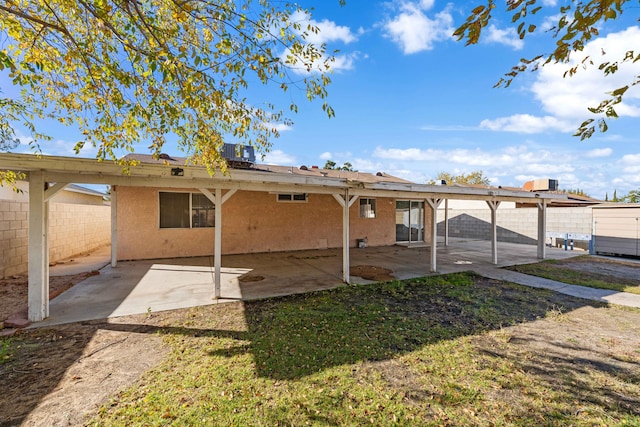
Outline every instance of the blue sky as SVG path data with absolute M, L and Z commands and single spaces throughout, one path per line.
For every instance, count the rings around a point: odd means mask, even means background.
M 493 185 L 520 186 L 529 179 L 557 178 L 562 189 L 580 188 L 595 197 L 611 196 L 615 188 L 619 196 L 640 187 L 640 146 L 637 129 L 640 112 L 640 93 L 635 87 L 629 91 L 625 103 L 617 109 L 621 117 L 609 122 L 610 130 L 583 142 L 572 135 L 583 120 L 590 117 L 586 107 L 597 105 L 606 92 L 618 87 L 639 73 L 639 65 L 624 67 L 613 77 L 602 78 L 596 67 L 581 69 L 573 78 L 562 78 L 567 65 L 554 65 L 518 77 L 508 89 L 492 88 L 498 79 L 522 58 L 550 51 L 553 42 L 547 32 L 541 32 L 519 40 L 510 25 L 510 17 L 499 10 L 479 45 L 467 47 L 450 36 L 479 2 L 450 3 L 430 0 L 348 1 L 346 6 L 340 7 L 338 0 L 300 1 L 302 6 L 315 8 L 311 20 L 322 29 L 314 41 L 327 43 L 329 50 L 338 49 L 328 99 L 337 116 L 329 120 L 321 109 L 321 102 L 305 102 L 305 94 L 294 89 L 283 94 L 275 87 L 251 87 L 251 96 L 257 102 L 270 100 L 286 109 L 292 100 L 299 104 L 299 113 L 290 115 L 295 125 L 284 129 L 263 162 L 286 165 L 323 165 L 328 158 L 340 164 L 349 160 L 359 171 L 375 172 L 382 171 L 421 183 L 433 178 L 442 171 L 458 174 L 481 169 Z M 584 53 L 600 57 L 603 51 L 612 56 L 640 45 L 640 27 L 628 11 L 623 17 L 601 28 L 599 37 L 586 46 Z M 57 140 L 42 149 L 48 154 L 73 155 L 72 146 L 79 136 L 71 129 L 52 126 L 49 131 Z M 544 8 L 539 14 L 538 23 L 541 28 L 557 13 L 561 1 L 543 0 Z M 88 148 L 80 154 L 86 158 L 95 155 L 95 149 Z M 178 151 L 170 145 L 163 151 L 180 155 Z

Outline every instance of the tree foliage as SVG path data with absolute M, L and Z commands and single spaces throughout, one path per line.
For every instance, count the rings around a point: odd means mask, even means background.
M 456 183 L 459 184 L 484 185 L 490 185 L 490 179 L 487 177 L 485 177 L 483 171 L 479 170 L 477 171 L 473 171 L 467 174 L 454 175 L 450 173 L 442 171 L 438 173 L 435 181 L 428 182 L 434 185 L 436 181 L 444 181 L 448 184 Z
M 640 203 L 640 189 L 635 189 L 637 190 L 632 190 L 626 195 L 621 200 L 627 203 Z
M 13 84 L 22 87 L 20 100 L 0 99 L 0 135 L 5 143 L 16 140 L 10 125 L 18 120 L 31 126 L 35 118 L 56 118 L 60 123 L 77 126 L 85 137 L 74 146 L 77 153 L 86 143 L 98 148 L 98 159 L 116 159 L 140 142 L 148 142 L 150 151 L 159 155 L 169 135 L 177 135 L 179 147 L 191 155 L 194 162 L 208 165 L 211 171 L 215 166 L 226 167 L 219 151 L 224 137 L 229 137 L 264 151 L 278 134 L 277 124 L 292 124 L 282 108 L 268 102 L 258 104 L 247 96 L 249 86 L 262 83 L 286 91 L 292 86 L 305 93 L 309 100 L 327 97 L 331 57 L 323 45 L 315 46 L 305 40 L 319 29 L 309 24 L 310 13 L 295 5 L 266 0 L 130 0 L 3 0 L 0 5 L 0 68 L 8 71 Z M 322 107 L 328 116 L 335 114 L 326 101 Z M 288 109 L 294 113 L 299 108 L 293 101 Z
M 323 169 L 336 170 L 351 171 L 355 171 L 352 164 L 349 162 L 344 162 L 342 166 L 338 167 L 335 161 L 329 160 L 327 160 L 324 165 Z
M 582 51 L 587 43 L 598 36 L 603 23 L 617 19 L 627 9 L 632 8 L 637 9 L 638 5 L 630 6 L 628 0 L 584 1 L 563 2 L 553 14 L 557 20 L 550 31 L 555 41 L 555 48 L 550 52 L 540 54 L 531 58 L 524 58 L 498 81 L 496 86 L 508 87 L 517 76 L 527 71 L 536 71 L 541 66 L 552 63 L 569 63 L 572 54 Z M 607 94 L 600 104 L 587 108 L 591 113 L 599 115 L 599 119 L 589 118 L 582 123 L 575 134 L 583 140 L 592 136 L 597 127 L 599 131 L 604 132 L 608 129 L 607 118 L 618 118 L 615 107 L 621 103 L 626 92 L 630 87 L 640 83 L 640 75 L 636 75 L 633 80 Z M 505 5 L 520 38 L 524 39 L 527 34 L 539 31 L 535 18 L 540 11 L 549 9 L 542 0 L 506 0 Z M 486 5 L 475 7 L 464 24 L 457 28 L 453 35 L 460 40 L 465 40 L 466 45 L 479 43 L 482 31 L 491 21 L 496 4 L 495 0 L 488 0 Z M 564 76 L 569 77 L 578 72 L 581 67 L 597 66 L 604 76 L 608 76 L 616 73 L 621 63 L 628 62 L 636 62 L 640 60 L 640 53 L 630 49 L 623 57 L 613 61 L 598 62 L 596 58 L 585 57 L 577 65 L 567 68 Z

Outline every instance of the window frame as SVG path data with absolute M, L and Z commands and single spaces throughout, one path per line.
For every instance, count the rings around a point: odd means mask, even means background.
M 170 191 L 158 190 L 158 220 L 157 224 L 159 229 L 181 229 L 188 230 L 204 228 L 215 228 L 215 206 L 203 193 L 190 191 Z M 188 194 L 188 219 L 189 225 L 182 227 L 172 227 L 162 226 L 162 209 L 161 198 L 163 193 L 174 194 Z M 194 226 L 193 215 L 193 205 L 194 207 L 193 198 L 194 195 L 198 195 L 202 196 L 211 203 L 211 209 L 214 213 L 213 225 L 198 226 Z
M 359 197 L 359 217 L 362 219 L 377 219 L 377 207 L 376 198 L 367 198 Z M 365 215 L 363 210 L 363 206 L 370 206 L 369 215 Z
M 276 193 L 276 202 L 281 203 L 307 203 L 309 198 L 309 193 Z M 280 198 L 284 196 L 289 196 L 288 200 L 287 198 L 282 199 Z M 304 199 L 299 199 L 301 195 Z

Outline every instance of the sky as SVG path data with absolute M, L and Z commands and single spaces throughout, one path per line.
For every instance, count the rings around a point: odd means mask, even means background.
M 526 181 L 534 179 L 557 179 L 561 189 L 580 189 L 595 198 L 612 197 L 614 190 L 620 196 L 640 187 L 640 141 L 638 133 L 640 112 L 640 91 L 633 86 L 627 93 L 624 103 L 617 108 L 619 119 L 609 121 L 609 130 L 582 141 L 573 135 L 583 121 L 592 117 L 586 108 L 597 106 L 606 93 L 627 83 L 640 73 L 640 62 L 634 65 L 623 64 L 614 75 L 604 78 L 596 66 L 580 68 L 572 78 L 562 77 L 570 65 L 552 64 L 519 76 L 508 88 L 494 88 L 495 83 L 520 60 L 549 52 L 554 43 L 548 31 L 538 31 L 520 40 L 512 27 L 510 16 L 499 9 L 477 45 L 467 46 L 451 37 L 453 32 L 480 2 L 449 2 L 433 0 L 347 0 L 345 7 L 336 0 L 299 1 L 303 7 L 314 8 L 311 17 L 299 16 L 300 20 L 309 19 L 321 29 L 311 42 L 326 43 L 329 51 L 337 50 L 327 100 L 335 111 L 335 118 L 327 118 L 318 101 L 306 102 L 304 92 L 291 89 L 284 95 L 277 87 L 251 87 L 253 99 L 273 102 L 286 109 L 291 101 L 298 102 L 299 112 L 290 116 L 295 124 L 281 128 L 281 135 L 259 162 L 292 166 L 323 166 L 328 159 L 340 164 L 350 162 L 359 172 L 384 172 L 420 183 L 433 179 L 441 172 L 460 174 L 481 170 L 493 185 L 521 187 Z M 579 62 L 585 54 L 600 62 L 640 45 L 640 28 L 636 17 L 628 11 L 619 18 L 602 25 L 599 33 L 573 61 Z M 73 144 L 79 137 L 73 130 L 52 125 L 48 131 L 55 139 L 42 150 L 48 154 L 73 156 Z M 547 29 L 564 1 L 538 0 L 543 7 L 536 19 L 539 29 Z M 181 153 L 169 143 L 164 151 L 175 156 Z M 80 154 L 84 157 L 95 156 L 95 149 L 88 147 Z M 16 151 L 29 149 L 24 145 Z

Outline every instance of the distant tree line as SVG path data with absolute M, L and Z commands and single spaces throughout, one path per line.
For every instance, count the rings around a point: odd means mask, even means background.
M 490 186 L 490 179 L 487 177 L 485 177 L 483 171 L 479 170 L 477 171 L 473 171 L 467 174 L 454 175 L 450 173 L 442 171 L 437 174 L 436 180 L 431 180 L 427 181 L 427 184 L 433 185 L 437 182 L 441 182 L 443 181 L 447 184 L 451 184 L 455 183 L 459 184 L 482 185 Z
M 337 170 L 352 171 L 356 172 L 358 171 L 354 170 L 353 165 L 349 162 L 344 162 L 342 166 L 338 167 L 336 163 L 337 162 L 335 162 L 331 160 L 327 160 L 323 168 L 326 169 L 333 170 Z
M 627 203 L 640 203 L 640 189 L 636 189 L 631 191 L 627 194 L 623 196 L 619 197 L 618 198 L 617 191 L 618 190 L 614 190 L 612 199 L 610 200 L 607 192 L 604 201 L 618 202 Z

